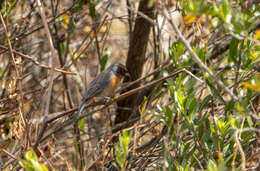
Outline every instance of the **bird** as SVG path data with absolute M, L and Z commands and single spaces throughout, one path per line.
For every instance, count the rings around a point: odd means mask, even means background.
M 82 102 L 74 118 L 75 123 L 78 119 L 85 106 L 95 97 L 101 97 L 108 98 L 121 86 L 122 82 L 125 78 L 130 80 L 130 74 L 126 67 L 123 64 L 119 63 L 115 63 L 111 65 L 108 68 L 102 72 L 93 80 L 88 85 L 84 94 Z

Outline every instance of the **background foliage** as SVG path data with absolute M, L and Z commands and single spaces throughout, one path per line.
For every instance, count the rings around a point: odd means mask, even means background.
M 233 0 L 211 1 L 198 0 L 164 1 L 154 0 L 130 1 L 84 1 L 80 0 L 68 1 L 34 1 L 4 0 L 0 3 L 1 10 L 0 41 L 0 136 L 0 170 L 22 169 L 31 170 L 129 170 L 133 169 L 148 170 L 243 170 L 260 169 L 260 127 L 259 122 L 260 104 L 260 57 L 260 6 L 258 0 Z M 116 62 L 126 63 L 136 84 L 139 88 L 130 98 L 126 89 L 126 104 L 134 104 L 131 108 L 123 103 L 87 108 L 88 116 L 80 120 L 78 124 L 73 124 L 71 117 L 76 110 L 86 86 L 93 78 L 110 64 Z M 122 114 L 126 122 L 120 119 L 116 113 Z M 138 53 L 139 63 L 132 55 Z M 176 32 L 175 24 L 181 32 Z

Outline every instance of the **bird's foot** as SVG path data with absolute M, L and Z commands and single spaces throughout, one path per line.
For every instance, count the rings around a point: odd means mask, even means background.
M 104 99 L 105 105 L 109 104 L 112 100 L 112 98 L 108 96 L 105 96 Z

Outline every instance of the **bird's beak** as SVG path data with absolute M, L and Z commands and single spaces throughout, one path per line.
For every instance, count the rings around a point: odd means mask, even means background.
M 129 72 L 125 72 L 124 74 L 125 78 L 126 81 L 130 81 L 131 77 Z

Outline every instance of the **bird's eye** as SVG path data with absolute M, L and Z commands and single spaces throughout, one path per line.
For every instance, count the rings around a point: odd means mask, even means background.
M 118 71 L 119 73 L 123 73 L 125 71 L 120 67 L 118 67 Z
M 127 71 L 125 69 L 121 67 L 117 67 L 117 68 L 116 72 L 120 74 L 123 74 Z

